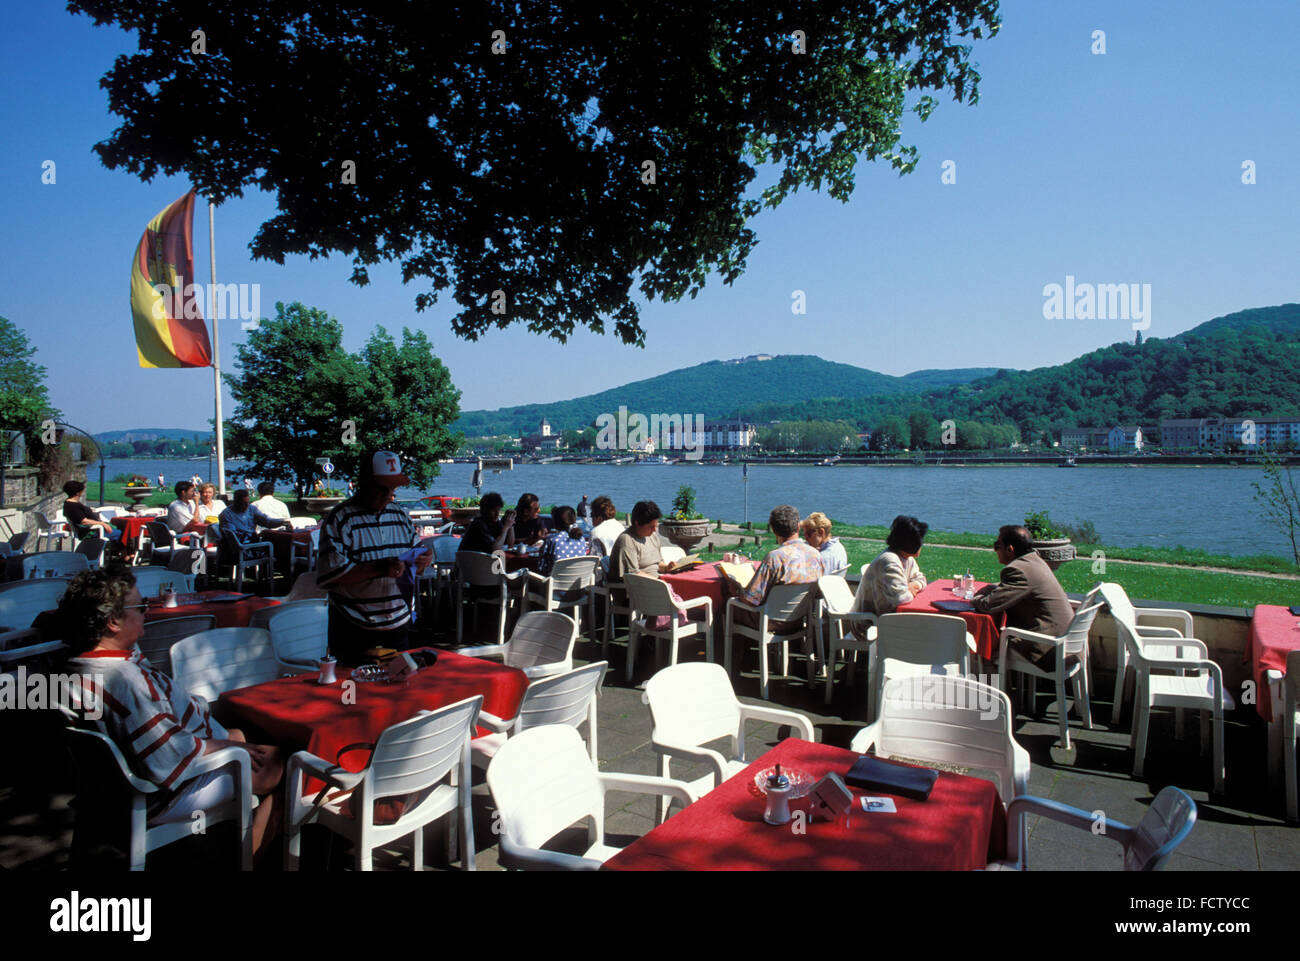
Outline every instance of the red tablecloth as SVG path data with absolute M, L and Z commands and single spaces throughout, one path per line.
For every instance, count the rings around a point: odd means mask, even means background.
M 259 532 L 258 537 L 261 541 L 271 543 L 277 572 L 288 575 L 292 570 L 292 557 L 293 545 L 309 543 L 313 532 L 319 530 L 319 524 L 315 527 L 293 530 L 281 528 L 273 529 L 265 529 Z
M 1256 683 L 1257 697 L 1256 707 L 1258 714 L 1268 722 L 1274 717 L 1269 686 L 1263 674 L 1268 670 L 1286 671 L 1286 657 L 1289 652 L 1300 648 L 1300 619 L 1290 613 L 1287 607 L 1271 605 L 1256 605 L 1251 624 L 1249 654 L 1251 674 Z
M 358 744 L 372 746 L 387 727 L 410 718 L 422 710 L 434 710 L 482 693 L 483 709 L 507 720 L 516 714 L 529 682 L 523 671 L 486 660 L 439 650 L 437 662 L 400 684 L 355 683 L 355 703 L 344 703 L 342 683 L 350 677 L 350 670 L 338 669 L 339 680 L 331 685 L 317 685 L 315 672 L 282 679 L 223 693 L 219 703 L 248 723 L 256 726 L 278 742 L 305 748 L 321 758 L 356 772 L 366 766 L 369 750 L 342 750 Z M 490 733 L 479 727 L 478 735 Z
M 277 600 L 254 596 L 237 601 L 223 602 L 207 600 L 198 603 L 180 604 L 173 608 L 162 607 L 155 599 L 150 599 L 150 606 L 145 612 L 144 618 L 146 623 L 162 619 L 206 615 L 213 615 L 216 619 L 215 626 L 219 628 L 232 627 L 246 627 L 255 611 L 265 607 L 280 604 Z M 204 591 L 199 596 L 206 598 L 229 596 L 232 592 L 225 591 Z
M 714 621 L 717 630 L 721 631 L 725 622 L 725 601 L 733 595 L 729 582 L 725 581 L 716 563 L 708 563 L 680 573 L 660 575 L 661 580 L 666 583 L 684 600 L 707 596 L 712 600 Z M 754 562 L 755 569 L 759 562 Z
M 131 544 L 138 544 L 142 531 L 147 531 L 147 526 L 150 522 L 164 520 L 165 517 L 130 515 L 114 517 L 110 521 L 112 525 L 124 531 L 124 543 Z
M 997 660 L 1001 631 L 1005 623 L 1005 613 L 995 616 L 975 612 L 959 613 L 967 625 L 967 630 L 975 640 L 978 654 L 988 660 Z M 956 583 L 951 579 L 933 580 L 916 598 L 898 607 L 898 613 L 919 613 L 942 614 L 957 613 L 942 611 L 934 607 L 932 602 L 938 600 L 960 600 L 951 592 Z M 986 585 L 977 581 L 974 586 L 976 590 Z
M 604 865 L 612 870 L 973 870 L 1005 854 L 1006 815 L 993 782 L 941 772 L 928 800 L 922 802 L 895 796 L 897 813 L 864 813 L 856 800 L 867 792 L 851 787 L 856 801 L 847 826 L 843 817 L 830 821 L 807 818 L 806 833 L 796 833 L 793 822 L 781 828 L 764 823 L 765 799 L 751 790 L 755 775 L 776 762 L 818 778 L 829 772 L 845 774 L 859 755 L 848 750 L 791 738 L 783 742 L 726 782 L 622 851 Z M 790 802 L 792 811 L 809 809 L 809 799 Z

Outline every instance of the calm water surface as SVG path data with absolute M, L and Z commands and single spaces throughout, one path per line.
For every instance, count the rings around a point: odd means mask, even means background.
M 888 524 L 897 513 L 911 513 L 938 529 L 992 533 L 1000 524 L 1020 522 L 1028 511 L 1046 510 L 1058 521 L 1092 520 L 1104 543 L 1118 545 L 1183 546 L 1230 554 L 1266 553 L 1290 558 L 1290 544 L 1262 515 L 1251 484 L 1264 478 L 1261 469 L 1240 467 L 985 467 L 751 466 L 746 486 L 739 466 L 681 465 L 518 465 L 514 471 L 486 474 L 484 491 L 497 490 L 511 503 L 524 491 L 536 493 L 544 503 L 576 504 L 582 496 L 610 495 L 619 511 L 629 510 L 636 500 L 653 499 L 666 513 L 678 487 L 687 483 L 696 489 L 698 509 L 710 518 L 764 521 L 775 504 L 791 503 L 803 514 L 819 509 L 836 520 L 857 524 Z M 207 461 L 107 460 L 107 478 L 119 473 L 165 474 L 168 485 L 194 474 L 207 475 Z M 444 465 L 430 492 L 471 495 L 472 464 Z M 422 492 L 404 489 L 398 497 L 414 499 Z M 97 465 L 91 465 L 88 480 L 93 484 L 98 478 Z M 227 474 L 237 473 L 242 465 L 228 461 Z

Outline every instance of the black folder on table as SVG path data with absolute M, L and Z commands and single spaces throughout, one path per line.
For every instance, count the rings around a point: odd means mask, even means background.
M 1288 609 L 1292 615 L 1300 616 L 1300 606 L 1292 606 Z
M 966 612 L 973 612 L 976 610 L 969 601 L 957 600 L 937 600 L 931 602 L 932 606 L 942 611 L 959 613 Z
M 919 800 L 927 799 L 938 777 L 938 772 L 932 769 L 919 768 L 891 763 L 869 755 L 862 755 L 843 778 L 849 784 L 868 790 L 873 790 Z

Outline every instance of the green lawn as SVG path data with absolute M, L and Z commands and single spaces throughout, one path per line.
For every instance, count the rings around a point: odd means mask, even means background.
M 1300 581 L 1198 570 L 1190 567 L 1171 568 L 1140 564 L 1105 564 L 1104 570 L 1093 571 L 1094 563 L 1091 559 L 1079 559 L 1063 565 L 1056 573 L 1066 591 L 1072 593 L 1084 593 L 1098 581 L 1112 581 L 1122 585 L 1130 597 L 1178 604 L 1189 603 L 1248 608 L 1260 603 L 1287 605 L 1300 603 Z M 917 562 L 930 579 L 940 579 L 970 571 L 978 581 L 997 582 L 1001 568 L 992 549 L 976 551 L 948 548 L 932 543 L 928 537 Z M 883 543 L 844 539 L 844 545 L 853 571 L 870 562 L 883 548 Z M 738 550 L 753 558 L 759 559 L 776 544 L 774 538 L 766 533 L 761 546 L 755 547 L 752 541 Z M 723 550 L 708 554 L 700 552 L 706 560 L 720 560 Z M 842 528 L 836 524 L 837 535 Z

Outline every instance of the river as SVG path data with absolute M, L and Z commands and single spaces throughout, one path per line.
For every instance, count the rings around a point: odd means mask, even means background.
M 804 515 L 816 509 L 848 524 L 888 524 L 897 513 L 913 514 L 937 529 L 994 534 L 1000 524 L 1021 522 L 1028 511 L 1045 510 L 1059 523 L 1092 520 L 1103 542 L 1114 545 L 1186 546 L 1223 554 L 1270 554 L 1290 559 L 1289 541 L 1263 515 L 1251 483 L 1265 479 L 1261 469 L 1245 467 L 1006 467 L 750 466 L 746 485 L 740 466 L 526 464 L 500 473 L 486 472 L 484 491 L 497 490 L 511 503 L 524 491 L 535 492 L 544 503 L 576 504 L 583 494 L 610 496 L 621 513 L 643 498 L 654 500 L 666 514 L 677 488 L 685 483 L 696 489 L 698 510 L 713 519 L 765 521 L 772 506 L 790 502 Z M 207 458 L 202 461 L 107 459 L 106 477 L 135 472 L 154 480 L 161 471 L 170 485 L 195 473 L 207 476 Z M 472 464 L 448 464 L 430 491 L 460 496 L 471 494 Z M 94 463 L 88 471 L 92 504 L 99 471 Z M 399 499 L 416 499 L 422 491 L 399 490 Z M 243 465 L 229 461 L 226 473 L 237 473 Z

